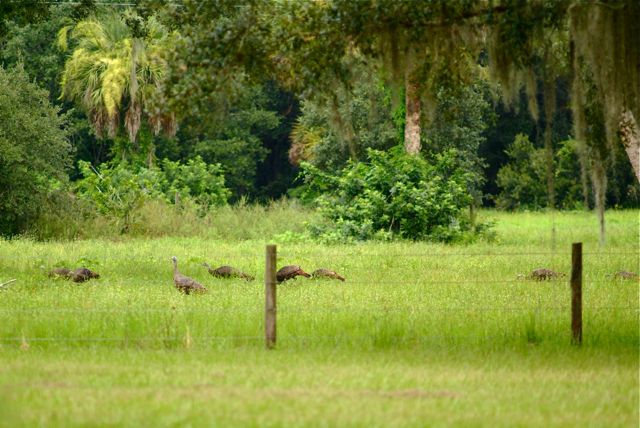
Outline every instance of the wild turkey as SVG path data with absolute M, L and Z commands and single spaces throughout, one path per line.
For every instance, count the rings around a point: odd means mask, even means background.
M 311 275 L 305 272 L 300 266 L 296 265 L 287 265 L 278 270 L 276 274 L 276 278 L 278 283 L 280 283 L 287 280 L 292 279 L 298 276 L 303 276 L 309 278 Z
M 549 269 L 543 268 L 540 268 L 533 270 L 530 276 L 531 279 L 539 281 L 555 279 L 561 278 L 567 275 L 562 273 L 555 272 Z
M 100 275 L 96 272 L 94 272 L 86 268 L 82 267 L 75 270 L 69 273 L 69 276 L 73 281 L 78 283 L 86 281 L 93 278 L 100 278 Z
M 345 280 L 346 279 L 334 271 L 325 268 L 321 268 L 316 270 L 311 274 L 312 278 L 330 278 L 339 280 L 344 282 Z
M 197 293 L 204 293 L 208 290 L 202 285 L 196 281 L 190 278 L 179 273 L 177 265 L 177 257 L 173 256 L 172 259 L 174 267 L 173 274 L 173 278 L 175 286 L 178 290 L 183 293 L 188 295 L 192 292 Z
M 69 269 L 64 267 L 58 267 L 48 272 L 48 276 L 52 278 L 62 278 L 67 279 L 71 278 L 73 272 Z
M 637 279 L 639 278 L 638 274 L 637 274 L 633 272 L 623 271 L 619 271 L 614 274 L 614 278 L 621 279 Z
M 239 270 L 230 266 L 226 265 L 221 266 L 215 269 L 211 268 L 211 266 L 204 262 L 202 266 L 206 267 L 208 271 L 212 276 L 220 278 L 240 278 L 244 279 L 248 281 L 252 281 L 256 278 L 248 274 L 246 274 Z

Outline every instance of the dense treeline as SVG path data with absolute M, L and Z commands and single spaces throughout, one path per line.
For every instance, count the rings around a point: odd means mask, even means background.
M 319 209 L 325 220 L 310 227 L 309 233 L 328 239 L 467 239 L 485 229 L 473 220 L 474 207 L 493 206 L 503 209 L 588 209 L 594 206 L 638 207 L 640 190 L 623 144 L 611 134 L 611 107 L 599 98 L 598 69 L 583 63 L 578 87 L 567 37 L 567 11 L 552 1 L 511 6 L 461 2 L 376 2 L 140 1 L 129 5 L 110 1 L 44 2 L 6 2 L 0 9 L 0 201 L 0 235 L 31 233 L 41 238 L 82 236 L 80 223 L 87 219 L 105 218 L 121 233 L 130 233 L 137 214 L 153 203 L 201 217 L 227 203 L 265 202 L 283 197 L 296 198 Z M 540 43 L 532 31 L 510 34 L 503 30 L 527 20 L 554 30 Z M 484 46 L 475 27 L 495 29 Z M 575 92 L 582 88 L 583 101 L 574 124 Z M 612 2 L 612 6 L 638 12 L 630 1 Z M 506 51 L 518 58 L 520 70 L 504 56 Z

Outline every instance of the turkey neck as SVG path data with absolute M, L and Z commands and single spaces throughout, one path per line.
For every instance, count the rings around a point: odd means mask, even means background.
M 177 261 L 174 260 L 173 263 L 174 268 L 173 269 L 173 273 L 174 277 L 175 277 L 179 274 L 177 265 Z

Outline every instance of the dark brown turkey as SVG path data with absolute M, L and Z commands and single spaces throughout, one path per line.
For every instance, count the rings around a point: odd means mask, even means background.
M 323 268 L 319 268 L 321 269 L 317 269 L 311 274 L 312 278 L 327 278 L 336 279 L 344 282 L 345 280 L 346 279 L 334 271 L 329 269 Z
M 177 257 L 173 256 L 172 259 L 174 267 L 173 274 L 173 278 L 176 289 L 181 292 L 185 294 L 196 293 L 206 293 L 207 289 L 202 285 L 196 281 L 186 276 L 181 274 L 178 270 L 177 263 Z
M 203 266 L 207 268 L 208 271 L 212 276 L 220 278 L 240 278 L 244 279 L 248 281 L 252 281 L 256 278 L 248 274 L 246 274 L 239 270 L 230 266 L 226 265 L 221 266 L 215 269 L 211 268 L 211 266 L 206 263 L 203 263 Z
M 93 278 L 100 278 L 100 275 L 96 272 L 94 272 L 86 268 L 82 267 L 74 270 L 70 273 L 70 277 L 73 281 L 78 283 L 86 281 Z
M 278 283 L 291 279 L 293 279 L 298 276 L 303 276 L 309 278 L 311 275 L 305 272 L 300 266 L 296 265 L 287 265 L 278 270 L 276 274 L 276 278 Z
M 549 269 L 543 268 L 539 268 L 532 271 L 529 277 L 534 280 L 541 281 L 561 278 L 566 276 L 566 274 L 553 271 Z
M 52 278 L 62 278 L 67 279 L 71 278 L 73 272 L 69 269 L 64 267 L 58 267 L 48 272 L 48 276 Z

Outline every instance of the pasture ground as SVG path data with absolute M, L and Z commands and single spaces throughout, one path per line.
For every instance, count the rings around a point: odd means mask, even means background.
M 0 241 L 0 281 L 19 279 L 0 293 L 0 426 L 185 426 L 637 426 L 639 394 L 639 282 L 615 280 L 610 274 L 621 269 L 638 272 L 638 211 L 608 212 L 608 244 L 599 249 L 596 218 L 592 213 L 508 214 L 484 211 L 482 217 L 497 219 L 495 241 L 461 246 L 421 243 L 372 243 L 348 246 L 325 246 L 294 241 L 291 235 L 239 242 L 176 238 L 38 243 L 28 240 Z M 272 351 L 262 349 L 264 243 L 278 243 L 278 265 L 297 263 L 309 270 L 329 266 L 347 277 L 347 282 L 300 280 L 278 286 L 278 347 Z M 570 273 L 570 244 L 584 241 L 584 344 L 580 348 L 570 345 L 570 295 L 566 279 L 541 283 L 517 279 L 517 275 L 542 266 Z M 101 273 L 101 279 L 80 285 L 47 278 L 44 271 L 59 265 L 85 265 Z M 201 296 L 182 296 L 171 287 L 171 255 L 177 255 L 181 271 L 203 282 L 211 292 Z M 256 282 L 214 280 L 200 265 L 204 260 L 212 264 L 231 264 L 257 276 Z M 557 228 L 555 247 L 551 246 L 551 224 Z

